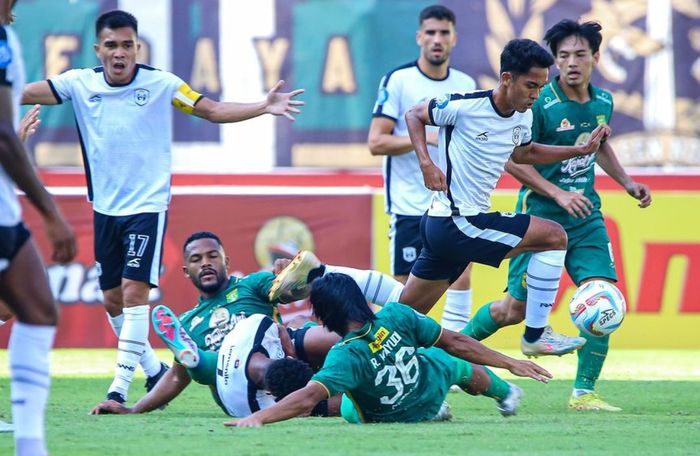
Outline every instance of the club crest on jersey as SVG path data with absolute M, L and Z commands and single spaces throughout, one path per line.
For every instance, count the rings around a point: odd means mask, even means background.
M 520 126 L 517 126 L 513 128 L 512 136 L 512 140 L 513 144 L 517 146 L 521 143 L 521 132 L 522 130 Z
M 417 252 L 415 247 L 404 247 L 402 250 L 402 256 L 404 261 L 408 262 L 412 262 L 416 260 L 417 256 Z
M 443 95 L 435 98 L 435 103 L 438 109 L 444 109 L 448 104 L 450 100 L 451 96 L 449 93 L 447 93 Z
M 140 106 L 143 106 L 148 103 L 150 96 L 150 92 L 146 89 L 135 89 L 134 92 L 134 99 L 136 104 Z
M 226 295 L 226 301 L 227 303 L 231 303 L 237 300 L 238 298 L 238 289 L 235 289 Z
M 603 114 L 599 115 L 596 115 L 596 120 L 598 125 L 607 123 L 606 122 L 606 116 Z
M 561 120 L 560 125 L 560 126 L 556 128 L 557 133 L 558 132 L 567 131 L 575 129 L 575 125 L 571 124 L 569 120 L 565 118 Z

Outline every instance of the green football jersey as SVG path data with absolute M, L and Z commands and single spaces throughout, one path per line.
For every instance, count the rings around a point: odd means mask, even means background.
M 533 115 L 532 137 L 534 142 L 551 145 L 571 146 L 585 143 L 598 124 L 605 123 L 609 124 L 613 111 L 613 102 L 611 93 L 589 84 L 590 100 L 584 104 L 569 99 L 559 87 L 557 78 L 545 85 L 539 97 L 532 107 Z M 601 203 L 600 198 L 594 188 L 594 166 L 597 154 L 594 153 L 547 165 L 533 165 L 544 178 L 567 191 L 583 193 L 595 206 L 587 218 L 575 218 L 571 216 L 553 200 L 537 193 L 524 186 L 520 190 L 516 210 L 556 221 L 566 229 L 572 228 L 584 223 L 593 218 L 602 218 L 600 210 Z
M 277 302 L 270 303 L 268 296 L 269 289 L 275 276 L 270 272 L 260 271 L 241 278 L 230 277 L 228 286 L 218 294 L 210 298 L 199 298 L 198 303 L 194 308 L 183 313 L 180 318 L 183 327 L 202 350 L 218 351 L 225 336 L 233 329 L 237 322 L 253 314 L 262 314 L 270 316 L 279 321 Z
M 400 303 L 388 303 L 376 314 L 377 318 L 359 330 L 348 334 L 330 350 L 321 370 L 311 378 L 328 389 L 329 396 L 344 392 L 351 398 L 364 422 L 414 422 L 432 419 L 438 411 L 451 383 L 449 370 L 428 356 L 419 347 L 431 347 L 441 336 L 442 328 L 429 318 Z

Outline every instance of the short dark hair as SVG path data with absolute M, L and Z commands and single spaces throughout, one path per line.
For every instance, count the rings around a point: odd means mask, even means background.
M 561 42 L 568 37 L 573 36 L 586 39 L 593 55 L 599 50 L 602 39 L 601 31 L 602 27 L 598 22 L 592 21 L 582 23 L 569 19 L 563 19 L 547 30 L 544 40 L 550 48 L 553 55 L 557 54 L 558 48 Z
M 264 377 L 264 388 L 272 394 L 277 402 L 293 392 L 302 388 L 306 385 L 313 375 L 313 371 L 308 364 L 298 359 L 290 358 L 285 358 L 274 360 L 266 369 Z
M 363 323 L 374 321 L 376 317 L 370 308 L 366 299 L 359 287 L 352 278 L 347 275 L 338 273 L 329 273 L 320 278 L 314 280 L 311 284 L 310 300 L 314 315 L 320 319 L 326 328 L 341 335 L 346 335 L 348 323 L 352 321 Z
M 452 10 L 444 6 L 440 5 L 432 5 L 425 8 L 420 12 L 419 19 L 419 27 L 425 20 L 429 19 L 446 20 L 450 22 L 454 25 L 456 25 L 456 19 L 455 15 Z
M 554 59 L 544 48 L 534 41 L 527 39 L 513 39 L 507 43 L 500 56 L 500 73 L 509 72 L 515 75 L 527 74 L 532 67 L 548 68 L 554 63 Z
M 95 26 L 96 36 L 99 36 L 100 33 L 104 28 L 115 29 L 126 27 L 132 28 L 138 34 L 138 21 L 133 15 L 125 11 L 119 10 L 112 10 L 102 14 L 97 18 Z
M 185 254 L 188 245 L 193 242 L 200 239 L 212 239 L 216 241 L 219 246 L 223 247 L 223 243 L 217 235 L 211 232 L 207 231 L 199 231 L 191 234 L 185 241 L 183 245 L 183 254 Z

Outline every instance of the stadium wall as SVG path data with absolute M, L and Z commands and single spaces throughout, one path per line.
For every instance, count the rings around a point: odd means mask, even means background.
M 280 173 L 253 175 L 174 175 L 175 185 L 164 248 L 161 288 L 151 294 L 151 303 L 164 303 L 181 312 L 196 303 L 196 292 L 181 273 L 181 247 L 187 236 L 195 230 L 211 230 L 220 235 L 231 258 L 232 273 L 246 274 L 269 266 L 273 258 L 292 255 L 300 248 L 313 249 L 325 262 L 363 268 L 373 268 L 388 272 L 387 241 L 388 218 L 383 211 L 382 179 L 378 173 Z M 635 177 L 651 186 L 654 200 L 650 208 L 642 210 L 608 176 L 598 176 L 597 188 L 601 189 L 606 220 L 611 235 L 621 288 L 628 298 L 629 313 L 622 327 L 613 337 L 613 346 L 628 348 L 700 348 L 700 290 L 695 282 L 700 275 L 700 232 L 697 227 L 700 210 L 700 176 L 641 175 Z M 84 175 L 77 173 L 43 173 L 42 177 L 52 188 L 62 209 L 75 229 L 80 249 L 77 259 L 67 267 L 49 263 L 50 282 L 60 304 L 62 317 L 57 338 L 58 347 L 113 347 L 116 342 L 104 316 L 92 251 L 92 210 L 84 195 Z M 474 309 L 501 296 L 506 282 L 507 267 L 496 269 L 477 265 L 473 271 Z M 566 312 L 566 304 L 575 288 L 567 276 L 563 282 L 552 319 L 555 328 L 568 333 L 575 332 Z M 517 185 L 511 177 L 504 175 L 492 200 L 494 209 L 509 211 L 515 206 Z M 25 215 L 45 258 L 50 258 L 48 244 L 36 212 L 23 201 Z M 488 342 L 498 348 L 517 348 L 521 329 L 514 327 L 499 332 Z M 303 302 L 282 309 L 287 320 L 308 309 Z M 4 326 L 0 333 L 0 346 L 6 346 L 9 331 Z M 430 315 L 439 319 L 441 302 Z

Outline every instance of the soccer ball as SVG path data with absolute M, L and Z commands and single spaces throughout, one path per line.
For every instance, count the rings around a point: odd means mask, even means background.
M 622 294 L 616 286 L 609 282 L 601 280 L 596 280 L 586 283 L 577 289 L 570 302 L 569 309 L 571 318 L 577 328 L 592 336 L 604 336 L 613 332 L 622 324 L 626 311 L 626 302 Z

